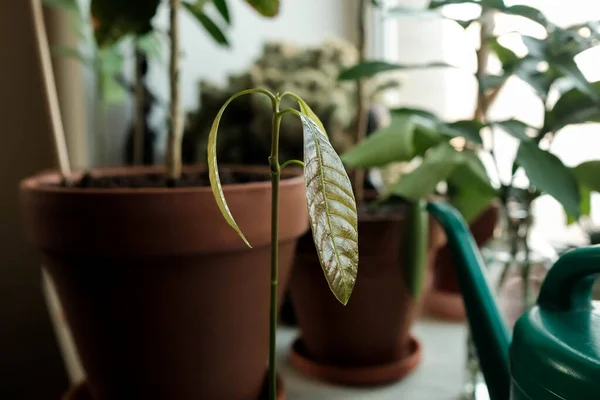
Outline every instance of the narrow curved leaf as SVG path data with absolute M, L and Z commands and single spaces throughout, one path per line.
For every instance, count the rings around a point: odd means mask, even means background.
M 319 128 L 317 124 L 304 114 L 301 114 L 304 135 L 304 170 L 308 208 L 313 237 L 322 268 L 330 288 L 337 299 L 343 304 L 347 304 L 356 281 L 358 266 L 358 245 L 357 212 L 354 195 L 350 181 L 341 161 L 325 135 Z
M 227 4 L 227 0 L 214 0 L 214 2 L 215 6 L 223 18 L 227 23 L 227 24 L 231 24 L 231 19 L 228 6 Z
M 299 104 L 300 112 L 308 116 L 314 123 L 316 123 L 319 128 L 324 135 L 327 136 L 326 130 L 323 124 L 319 118 L 309 106 L 302 98 L 298 97 L 296 97 L 297 100 Z
M 519 16 L 526 18 L 539 24 L 545 27 L 549 26 L 549 21 L 541 11 L 535 8 L 530 6 L 522 5 L 520 4 L 507 7 L 503 10 L 504 13 L 512 15 Z
M 207 161 L 209 173 L 209 178 L 213 194 L 218 207 L 226 221 L 240 236 L 249 247 L 252 247 L 233 218 L 225 199 L 218 171 L 217 154 L 217 140 L 219 123 L 227 106 L 235 99 L 247 93 L 248 92 L 239 92 L 228 99 L 228 101 L 222 106 L 214 120 L 209 133 L 207 152 L 208 154 L 208 159 Z
M 205 29 L 218 44 L 225 47 L 229 47 L 229 43 L 225 35 L 219 26 L 207 15 L 203 12 L 203 8 L 202 4 L 198 3 L 182 3 L 186 8 L 196 19 Z
M 566 212 L 577 218 L 580 216 L 581 212 L 580 206 L 581 202 L 579 186 L 572 170 L 565 166 L 560 159 L 553 154 L 545 150 L 539 148 L 535 142 L 522 141 L 520 144 L 517 154 L 516 160 L 519 166 L 523 168 L 532 186 L 554 197 L 564 208 Z
M 424 200 L 421 199 L 417 201 L 409 204 L 409 208 L 406 215 L 406 223 L 402 237 L 402 250 L 404 258 L 404 274 L 406 283 L 414 301 L 418 301 L 423 291 L 427 267 L 427 258 L 429 218 Z
M 450 137 L 462 137 L 474 143 L 481 144 L 483 143 L 480 132 L 485 125 L 477 120 L 461 120 L 451 123 L 445 124 L 440 127 L 440 133 L 441 133 Z
M 371 77 L 381 73 L 396 70 L 414 70 L 438 67 L 453 67 L 452 65 L 442 62 L 436 62 L 424 64 L 407 65 L 403 65 L 385 62 L 386 61 L 365 61 L 342 71 L 338 77 L 338 80 L 354 80 Z
M 262 15 L 266 17 L 273 17 L 279 14 L 280 2 L 279 0 L 245 0 L 249 4 L 257 11 Z
M 412 159 L 415 155 L 415 151 L 413 142 L 414 124 L 411 119 L 405 116 L 397 115 L 392 114 L 392 118 L 389 125 L 377 130 L 360 143 L 342 155 L 342 161 L 348 166 L 354 168 L 362 168 L 381 167 L 393 162 L 408 161 Z

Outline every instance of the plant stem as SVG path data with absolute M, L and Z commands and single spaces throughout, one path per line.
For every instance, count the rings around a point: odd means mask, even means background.
M 167 176 L 170 180 L 175 181 L 181 176 L 181 143 L 183 127 L 180 107 L 179 80 L 179 34 L 178 13 L 180 6 L 180 0 L 170 0 L 170 47 L 171 52 L 170 57 L 170 95 L 171 99 L 170 106 L 170 125 L 165 162 L 165 167 Z
M 367 125 L 367 120 L 368 116 L 365 103 L 364 83 L 364 79 L 360 79 L 356 81 L 356 132 L 355 143 L 358 144 L 366 137 Z M 367 10 L 367 0 L 359 0 L 358 15 L 358 42 L 359 62 L 364 62 L 366 54 L 366 40 L 365 17 Z M 354 172 L 354 189 L 356 202 L 358 206 L 364 202 L 364 186 L 365 170 L 361 168 L 357 168 Z
M 274 106 L 272 124 L 272 145 L 269 160 L 271 175 L 272 190 L 271 209 L 271 274 L 270 297 L 270 326 L 269 349 L 269 400 L 275 400 L 277 391 L 276 372 L 276 334 L 278 318 L 278 231 L 279 201 L 279 194 L 280 174 L 281 168 L 279 164 L 279 133 L 280 125 L 283 114 L 279 112 L 280 97 L 274 101 Z
M 142 70 L 144 54 L 136 49 L 135 56 L 135 101 L 136 111 L 134 132 L 133 141 L 133 165 L 141 165 L 143 162 L 145 125 L 144 114 L 144 104 L 145 98 L 143 79 L 143 72 Z

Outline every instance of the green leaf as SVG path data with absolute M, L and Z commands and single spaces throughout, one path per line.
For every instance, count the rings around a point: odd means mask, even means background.
M 218 128 L 222 117 L 226 108 L 232 101 L 241 96 L 250 93 L 249 91 L 242 91 L 244 92 L 239 92 L 229 98 L 221 108 L 214 120 L 209 133 L 207 150 L 208 156 L 208 162 L 209 178 L 213 194 L 218 207 L 227 222 L 239 235 L 246 244 L 250 247 L 252 247 L 235 221 L 230 211 L 223 193 L 222 187 L 218 171 L 217 154 L 217 144 Z
M 499 43 L 498 38 L 490 38 L 488 42 L 489 47 L 491 51 L 495 53 L 499 60 L 502 64 L 505 72 L 510 73 L 518 65 L 521 60 L 513 51 L 505 47 Z
M 495 89 L 501 87 L 506 81 L 509 75 L 484 75 L 479 78 L 479 90 L 484 93 L 491 89 Z
M 79 12 L 79 8 L 77 0 L 43 0 L 43 4 L 47 6 L 74 12 Z
M 436 188 L 439 183 L 446 180 L 463 160 L 460 153 L 447 143 L 441 143 L 428 151 L 425 155 L 422 163 L 412 171 L 403 175 L 398 182 L 390 186 L 388 190 L 389 194 L 393 194 L 415 202 L 434 193 Z
M 346 305 L 349 299 L 356 281 L 358 265 L 358 243 L 357 210 L 350 180 L 341 161 L 325 135 L 319 128 L 317 124 L 306 115 L 301 114 L 304 135 L 304 170 L 309 217 L 316 249 L 327 281 L 331 290 L 335 296 L 342 304 Z
M 526 124 L 522 122 L 515 119 L 509 119 L 509 120 L 493 122 L 488 125 L 490 125 L 499 127 L 507 133 L 517 139 L 524 141 L 529 141 L 533 138 L 526 133 L 530 127 Z
M 461 152 L 462 160 L 460 165 L 456 168 L 448 179 L 448 196 L 450 201 L 461 213 L 468 222 L 472 221 L 487 209 L 492 200 L 497 197 L 497 191 L 492 185 L 486 169 L 482 162 L 475 152 L 468 150 Z
M 547 27 L 550 23 L 542 12 L 536 8 L 524 5 L 514 5 L 506 8 L 502 11 L 506 14 L 524 17 L 541 25 Z
M 231 20 L 229 11 L 227 3 L 227 0 L 214 0 L 214 3 L 217 9 L 223 18 L 227 23 L 227 24 L 231 24 Z
M 101 84 L 102 98 L 103 102 L 108 105 L 115 104 L 119 104 L 127 98 L 128 93 L 121 83 L 120 83 L 113 77 L 107 77 L 101 80 Z
M 551 65 L 571 80 L 575 87 L 579 88 L 580 91 L 588 95 L 591 99 L 595 100 L 600 105 L 600 97 L 595 89 L 589 81 L 585 77 L 577 65 L 574 59 L 571 56 L 565 55 L 547 60 Z
M 535 142 L 523 141 L 520 144 L 517 154 L 516 161 L 525 171 L 532 186 L 548 194 L 556 199 L 564 208 L 566 212 L 578 218 L 581 213 L 580 204 L 581 201 L 580 196 L 579 187 L 573 172 L 563 164 L 561 160 L 553 154 L 547 151 L 540 149 Z
M 415 156 L 415 152 L 413 142 L 414 124 L 411 119 L 405 116 L 397 115 L 392 114 L 392 119 L 389 125 L 382 128 L 373 133 L 360 143 L 341 156 L 342 160 L 345 165 L 354 168 L 367 168 L 384 166 L 392 162 L 405 161 L 409 161 Z
M 406 283 L 414 301 L 418 301 L 423 291 L 427 267 L 428 232 L 429 224 L 429 217 L 426 208 L 425 201 L 421 200 L 410 203 L 406 214 L 406 221 L 402 239 L 401 247 L 404 260 L 404 274 Z
M 476 4 L 481 4 L 479 1 L 475 0 L 431 0 L 430 4 L 429 5 L 429 9 L 434 9 L 448 5 L 457 4 L 463 4 L 467 3 Z
M 257 11 L 262 15 L 266 17 L 273 17 L 279 14 L 280 2 L 279 0 L 245 0 L 249 4 Z
M 218 44 L 225 47 L 229 47 L 229 43 L 225 35 L 222 30 L 218 27 L 214 21 L 203 12 L 203 8 L 202 4 L 198 3 L 182 3 L 185 7 L 198 21 L 213 38 Z
M 516 70 L 516 76 L 531 86 L 543 100 L 547 97 L 551 87 L 553 84 L 561 75 L 551 66 L 545 71 L 539 71 L 538 67 L 540 60 L 528 56 L 523 59 Z
M 145 54 L 148 59 L 157 60 L 162 60 L 162 48 L 159 35 L 154 30 L 136 39 L 136 45 L 138 50 Z
M 365 61 L 342 71 L 338 77 L 338 80 L 354 80 L 371 77 L 383 72 L 386 72 L 396 70 L 403 70 L 412 69 L 410 70 L 439 67 L 453 67 L 447 63 L 439 62 L 417 65 L 403 65 L 390 63 L 383 61 Z
M 294 95 L 297 100 L 299 104 L 300 111 L 304 114 L 308 116 L 311 120 L 315 122 L 321 131 L 326 136 L 328 136 L 326 132 L 326 130 L 323 124 L 319 118 L 304 100 L 298 96 Z
M 587 187 L 591 190 L 596 192 L 600 192 L 600 160 L 595 160 L 584 162 L 571 169 L 579 182 Z
M 561 129 L 568 125 L 575 124 L 579 124 L 587 122 L 600 122 L 600 106 L 578 88 L 575 88 L 563 94 L 555 104 L 551 111 L 547 112 L 543 132 L 551 132 L 556 133 Z M 600 81 L 589 84 L 596 93 L 600 94 Z
M 468 140 L 474 143 L 481 144 L 483 143 L 480 133 L 481 129 L 486 126 L 479 121 L 475 120 L 462 120 L 440 126 L 440 132 L 450 137 L 463 137 Z

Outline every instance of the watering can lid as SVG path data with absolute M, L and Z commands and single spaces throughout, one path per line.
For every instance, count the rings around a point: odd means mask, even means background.
M 511 373 L 514 384 L 533 399 L 600 399 L 600 304 L 594 305 L 591 301 L 591 289 L 600 269 L 600 248 L 596 247 L 576 250 L 562 257 L 550 271 L 543 285 L 538 301 L 538 305 L 520 318 L 515 327 L 510 352 Z

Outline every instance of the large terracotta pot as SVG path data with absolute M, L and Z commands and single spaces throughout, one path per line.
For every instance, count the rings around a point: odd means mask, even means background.
M 269 265 L 271 185 L 269 181 L 223 186 L 233 216 L 254 248 L 250 250 L 221 217 L 209 187 L 134 189 L 83 189 L 59 187 L 60 175 L 51 172 L 38 175 L 21 182 L 21 196 L 26 230 L 30 240 L 42 253 L 44 266 L 53 278 L 87 376 L 89 391 L 95 400 L 135 399 L 154 400 L 240 399 L 258 399 L 267 368 L 270 282 Z M 279 259 L 281 291 L 285 288 L 297 240 L 309 228 L 303 180 L 297 171 L 281 182 Z M 161 171 L 155 168 L 127 168 L 92 171 L 96 175 L 121 175 L 127 177 Z M 250 172 L 268 175 L 268 170 L 260 168 Z
M 291 297 L 302 336 L 294 345 L 292 361 L 295 366 L 304 372 L 335 383 L 351 385 L 368 385 L 385 383 L 404 377 L 417 366 L 420 356 L 420 345 L 409 333 L 419 309 L 419 304 L 415 302 L 406 285 L 402 262 L 403 250 L 401 246 L 404 217 L 402 213 L 371 216 L 362 214 L 359 219 L 359 265 L 357 281 L 348 305 L 344 307 L 335 299 L 323 277 L 323 273 L 315 252 L 311 237 L 306 235 L 300 239 L 290 286 Z M 430 245 L 428 256 L 430 263 L 445 237 L 436 223 L 430 220 Z

